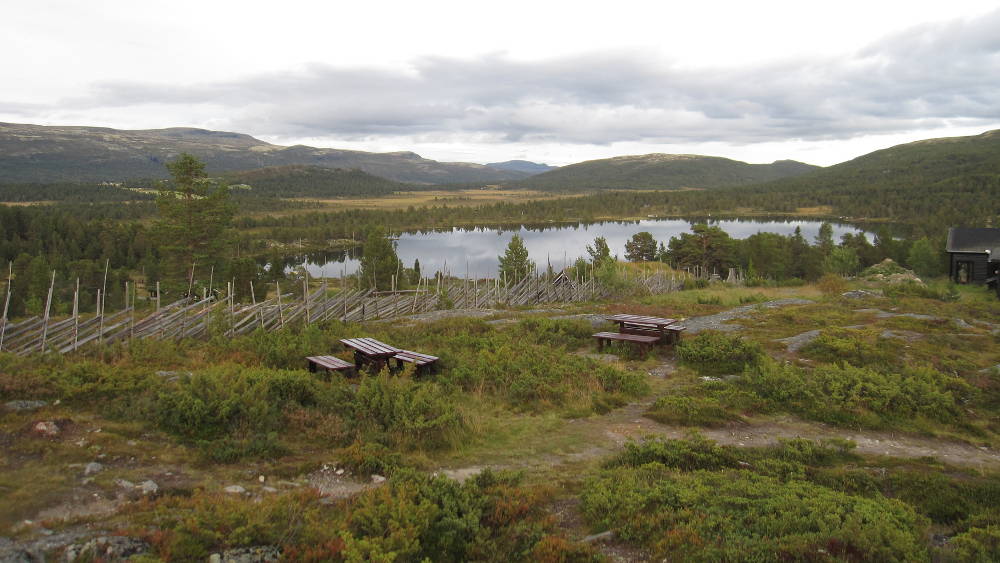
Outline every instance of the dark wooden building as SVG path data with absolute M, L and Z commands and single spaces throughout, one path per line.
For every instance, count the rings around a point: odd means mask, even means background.
M 958 283 L 983 283 L 996 284 L 1000 266 L 1000 228 L 956 228 L 949 229 L 947 248 L 949 255 L 949 274 L 952 280 Z

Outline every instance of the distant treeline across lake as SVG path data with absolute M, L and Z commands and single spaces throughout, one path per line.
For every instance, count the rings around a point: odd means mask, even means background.
M 808 242 L 813 243 L 823 221 L 794 219 L 734 219 L 697 221 L 688 219 L 657 218 L 637 221 L 614 221 L 590 223 L 523 225 L 516 229 L 489 227 L 470 229 L 460 228 L 406 232 L 398 235 L 397 253 L 404 265 L 412 267 L 414 260 L 419 260 L 422 272 L 429 274 L 446 270 L 455 276 L 490 277 L 497 275 L 498 256 L 502 255 L 515 233 L 523 238 L 531 259 L 543 270 L 550 263 L 557 270 L 570 265 L 578 258 L 587 256 L 586 248 L 597 237 L 605 237 L 613 253 L 624 259 L 626 241 L 640 231 L 650 232 L 657 241 L 667 244 L 670 238 L 689 231 L 693 223 L 706 222 L 720 228 L 736 239 L 743 239 L 762 231 L 791 236 L 798 227 Z M 339 277 L 343 274 L 353 274 L 358 270 L 361 251 L 359 247 L 348 251 L 310 254 L 289 261 L 286 266 L 303 265 L 313 277 Z M 835 241 L 846 233 L 863 233 L 863 229 L 850 224 L 831 223 Z

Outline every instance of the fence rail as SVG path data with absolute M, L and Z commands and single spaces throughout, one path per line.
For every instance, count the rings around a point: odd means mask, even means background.
M 163 340 L 206 337 L 215 332 L 229 336 L 247 334 L 256 330 L 273 331 L 289 326 L 303 326 L 331 320 L 354 322 L 393 318 L 440 309 L 487 309 L 589 301 L 607 298 L 618 293 L 593 279 L 575 280 L 563 275 L 554 277 L 532 275 L 506 287 L 498 280 L 471 280 L 424 282 L 415 290 L 379 292 L 365 289 L 331 289 L 325 280 L 312 291 L 304 281 L 302 296 L 294 297 L 290 293 L 278 294 L 267 300 L 250 304 L 236 303 L 231 285 L 222 298 L 182 299 L 150 311 L 139 311 L 126 298 L 124 309 L 109 313 L 104 311 L 99 292 L 97 313 L 85 315 L 78 312 L 76 295 L 72 316 L 56 320 L 50 317 L 51 300 L 46 304 L 45 313 L 15 322 L 8 321 L 6 307 L 0 320 L 0 351 L 22 355 L 45 352 L 66 354 L 90 345 L 142 339 Z M 655 273 L 634 277 L 629 288 L 654 294 L 680 290 L 687 279 L 703 277 L 700 272 Z M 726 281 L 738 283 L 743 279 L 739 271 L 731 270 Z

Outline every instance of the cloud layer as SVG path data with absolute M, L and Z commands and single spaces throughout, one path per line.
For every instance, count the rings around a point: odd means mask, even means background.
M 588 54 L 542 61 L 519 61 L 500 55 L 471 58 L 424 57 L 414 60 L 408 69 L 344 68 L 318 64 L 293 72 L 263 74 L 226 82 L 173 86 L 140 82 L 102 82 L 85 95 L 59 102 L 58 111 L 75 113 L 155 110 L 178 124 L 211 117 L 213 126 L 277 138 L 332 138 L 358 140 L 392 136 L 447 141 L 595 144 L 638 142 L 671 144 L 721 141 L 743 144 L 799 139 L 808 141 L 840 139 L 954 125 L 971 126 L 1000 122 L 1000 10 L 977 19 L 924 25 L 896 35 L 840 58 L 819 60 L 796 58 L 792 45 L 785 61 L 738 68 L 687 68 L 653 54 L 630 51 Z M 0 111 L 32 118 L 57 109 L 33 105 L 0 103 Z

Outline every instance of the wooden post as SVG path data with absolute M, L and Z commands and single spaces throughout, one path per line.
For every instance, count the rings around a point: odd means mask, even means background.
M 159 331 L 159 335 L 161 340 L 163 339 L 163 325 L 161 313 L 161 300 L 160 283 L 158 280 L 156 283 L 156 303 L 157 323 Z
M 280 282 L 276 281 L 277 299 L 279 318 L 279 323 L 281 328 L 285 327 L 284 326 L 284 317 L 282 307 L 281 299 Z
M 0 351 L 2 351 L 3 342 L 7 324 L 9 305 L 11 295 L 12 273 L 12 260 L 9 264 L 9 270 L 3 314 L 0 318 Z
M 47 337 L 47 333 L 52 299 L 54 287 L 54 281 L 56 272 L 53 269 L 50 285 L 48 292 L 44 314 L 43 319 L 43 327 L 42 338 L 41 338 L 39 351 L 44 353 Z
M 96 308 L 96 313 L 99 319 L 99 332 L 98 334 L 100 342 L 103 343 L 103 324 L 104 320 L 103 315 L 103 311 L 101 310 L 102 298 L 102 292 L 99 288 L 97 291 Z
M 250 280 L 251 295 L 253 307 L 257 310 L 260 326 L 263 331 L 264 327 L 264 324 L 262 308 L 258 308 L 257 303 L 255 297 L 255 293 L 254 286 L 252 280 Z M 266 297 L 265 300 L 266 303 Z
M 308 272 L 306 269 L 303 281 L 303 295 L 305 314 L 304 321 L 304 325 L 308 326 L 310 322 L 310 312 L 309 293 L 308 276 Z
M 234 278 L 228 283 L 229 299 L 230 334 L 231 338 L 235 336 L 235 305 L 234 301 L 235 297 L 235 280 Z
M 76 280 L 76 287 L 74 292 L 73 311 L 74 324 L 73 337 L 73 343 L 72 350 L 76 350 L 78 341 L 79 331 L 79 277 Z
M 133 284 L 132 287 L 131 308 L 130 315 L 130 342 L 134 340 L 135 332 L 135 306 L 137 295 L 137 284 Z

